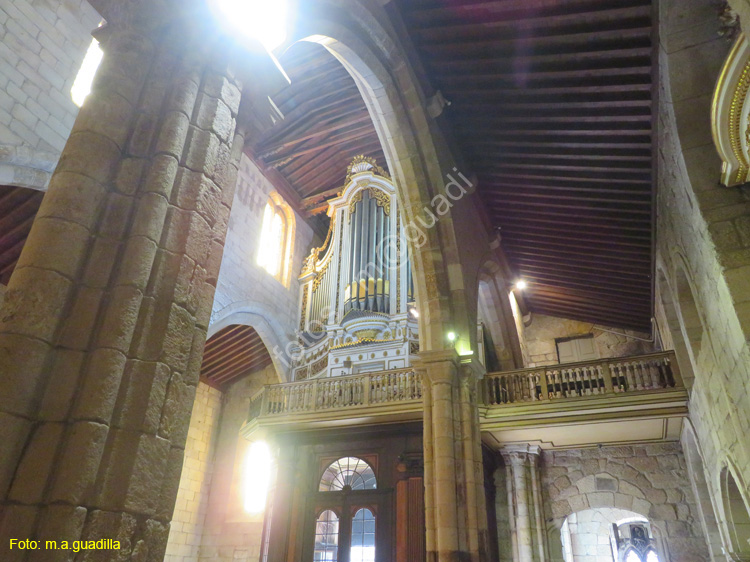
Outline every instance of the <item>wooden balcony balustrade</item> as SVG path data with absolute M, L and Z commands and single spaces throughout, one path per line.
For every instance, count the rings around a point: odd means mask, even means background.
M 482 381 L 485 405 L 489 407 L 540 401 L 552 401 L 596 395 L 630 393 L 683 387 L 674 353 L 668 351 L 647 355 L 536 367 L 506 372 L 488 374 Z

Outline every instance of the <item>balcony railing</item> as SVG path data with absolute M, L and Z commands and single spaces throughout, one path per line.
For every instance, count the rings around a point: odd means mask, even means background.
M 412 369 L 385 371 L 342 377 L 328 377 L 298 382 L 266 386 L 251 402 L 249 416 L 250 420 L 261 417 L 320 412 L 356 407 L 360 408 L 417 402 L 422 400 L 422 385 L 421 376 Z
M 485 405 L 496 406 L 550 400 L 561 400 L 596 395 L 626 393 L 683 387 L 673 352 L 665 352 L 655 354 L 531 368 L 506 372 L 489 374 L 483 379 Z
M 602 410 L 608 415 L 621 414 L 629 409 L 651 413 L 655 407 L 660 414 L 682 415 L 687 397 L 672 351 L 656 354 L 532 368 L 486 375 L 480 382 L 483 406 L 480 416 L 488 430 L 511 424 L 516 426 L 528 416 L 538 424 L 541 419 L 549 416 L 568 417 L 585 411 Z M 251 400 L 247 430 L 252 431 L 260 427 L 310 428 L 312 424 L 320 427 L 339 426 L 343 423 L 366 424 L 381 416 L 390 420 L 414 421 L 422 418 L 422 376 L 410 368 L 341 377 L 327 377 L 266 386 Z M 533 414 L 526 406 L 535 405 Z M 608 398 L 623 397 L 617 401 Z

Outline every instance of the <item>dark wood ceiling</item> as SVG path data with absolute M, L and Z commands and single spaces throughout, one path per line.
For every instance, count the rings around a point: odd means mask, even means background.
M 252 142 L 252 152 L 262 163 L 266 169 L 275 169 L 300 197 L 302 209 L 312 215 L 326 210 L 324 200 L 334 195 L 344 184 L 347 167 L 355 156 L 362 154 L 374 157 L 381 166 L 386 167 L 385 157 L 367 108 L 352 78 L 340 62 L 320 44 L 301 42 L 291 46 L 279 59 L 292 83 L 270 97 L 284 116 L 274 126 Z
M 19 187 L 0 186 L 0 283 L 4 285 L 8 284 L 11 274 L 15 267 L 43 197 L 43 192 L 27 188 Z
M 400 11 L 431 84 L 452 103 L 445 112 L 455 139 L 478 177 L 480 193 L 495 226 L 500 228 L 504 247 L 518 275 L 528 282 L 526 301 L 532 311 L 628 328 L 649 330 L 652 311 L 652 239 L 653 235 L 652 144 L 652 8 L 650 0 L 399 0 Z
M 272 358 L 257 332 L 252 327 L 243 325 L 231 325 L 219 331 L 206 341 L 200 374 L 201 379 L 215 387 L 222 388 L 266 367 L 272 363 Z

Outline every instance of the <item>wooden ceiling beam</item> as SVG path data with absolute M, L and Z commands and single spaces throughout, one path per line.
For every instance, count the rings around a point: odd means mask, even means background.
M 532 71 L 537 68 L 584 67 L 590 67 L 650 63 L 651 57 L 651 47 L 627 48 L 581 51 L 544 54 L 531 54 L 517 53 L 512 57 L 501 57 L 483 58 L 463 61 L 436 59 L 432 61 L 432 65 L 440 75 L 453 72 L 471 74 L 477 72 L 482 72 L 488 69 L 523 68 Z
M 534 52 L 540 55 L 545 54 L 574 52 L 607 51 L 613 49 L 620 49 L 626 46 L 631 48 L 650 47 L 652 30 L 650 24 L 622 29 L 590 30 L 570 33 L 538 35 L 533 38 Z M 518 53 L 519 41 L 517 35 L 500 36 L 487 39 L 463 40 L 459 38 L 448 38 L 435 43 L 422 39 L 420 29 L 412 26 L 415 46 L 423 53 L 428 67 L 432 64 L 434 58 L 445 60 L 458 60 L 462 58 L 484 59 L 504 56 L 513 57 Z
M 599 82 L 604 83 L 611 82 L 615 84 L 626 81 L 630 84 L 634 81 L 651 84 L 651 68 L 647 66 L 629 66 L 631 67 L 580 69 L 559 69 L 552 71 L 546 71 L 527 69 L 520 70 L 512 69 L 507 72 L 461 73 L 453 73 L 441 75 L 441 84 L 459 84 L 463 81 L 471 80 L 473 86 L 477 84 L 490 83 L 505 86 L 509 84 L 518 84 L 523 90 L 549 87 L 544 85 L 547 81 L 552 84 L 559 83 L 569 80 L 584 80 L 591 84 Z
M 275 160 L 269 160 L 268 165 L 275 166 L 280 162 L 317 152 L 322 149 L 341 145 L 356 140 L 367 138 L 377 138 L 375 131 L 369 116 L 367 115 L 367 122 L 360 126 L 351 128 L 337 135 L 332 135 L 329 139 L 320 142 L 314 143 L 309 146 L 288 152 L 283 152 L 279 154 L 275 155 Z
M 573 243 L 577 242 L 594 245 L 598 242 L 605 242 L 616 250 L 621 247 L 637 248 L 643 251 L 650 251 L 651 245 L 651 237 L 647 235 L 635 236 L 608 232 L 606 238 L 602 236 L 597 237 L 595 233 L 591 232 L 572 231 L 567 225 L 536 224 L 531 227 L 523 221 L 505 220 L 500 228 L 502 237 L 509 242 L 519 240 L 537 241 L 541 244 L 556 243 Z
M 578 11 L 570 4 L 564 12 L 550 14 L 546 11 L 525 10 L 517 13 L 516 18 L 507 13 L 501 18 L 495 10 L 487 11 L 481 21 L 466 23 L 454 20 L 445 21 L 440 24 L 433 23 L 420 17 L 420 11 L 413 12 L 414 18 L 419 26 L 418 35 L 421 40 L 438 41 L 501 35 L 505 32 L 511 34 L 520 34 L 525 31 L 545 35 L 570 29 L 576 29 L 582 26 L 601 30 L 612 24 L 621 28 L 631 26 L 635 23 L 641 25 L 650 18 L 652 8 L 648 4 L 603 10 L 594 6 L 584 11 Z
M 603 216 L 597 213 L 587 214 L 580 212 L 576 214 L 561 212 L 552 212 L 544 211 L 541 205 L 542 210 L 526 211 L 521 211 L 507 204 L 501 206 L 495 204 L 490 206 L 495 213 L 505 215 L 502 221 L 506 223 L 513 219 L 524 222 L 527 228 L 531 228 L 531 223 L 542 223 L 564 225 L 571 227 L 580 227 L 580 232 L 599 232 L 599 236 L 605 236 L 605 231 L 629 231 L 625 234 L 636 233 L 651 233 L 650 221 L 646 219 L 638 221 L 612 213 L 613 216 Z
M 607 314 L 596 313 L 572 307 L 558 306 L 554 306 L 550 304 L 536 306 L 532 304 L 530 307 L 532 311 L 537 313 L 556 317 L 560 317 L 610 327 L 629 329 L 640 332 L 648 333 L 650 329 L 650 318 L 643 318 L 620 314 L 614 311 Z
M 366 108 L 362 107 L 347 113 L 346 118 L 343 116 L 332 125 L 318 129 L 314 129 L 314 131 L 305 135 L 299 136 L 294 136 L 289 139 L 270 146 L 261 146 L 260 148 L 263 152 L 261 157 L 265 159 L 276 155 L 285 148 L 313 139 L 320 136 L 338 132 L 342 129 L 348 127 L 366 122 L 373 123 Z

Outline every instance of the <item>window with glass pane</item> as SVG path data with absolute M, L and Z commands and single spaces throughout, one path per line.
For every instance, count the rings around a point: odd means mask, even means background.
M 282 268 L 282 261 L 284 257 L 284 251 L 286 235 L 286 220 L 281 209 L 269 201 L 266 206 L 264 212 L 257 263 L 262 267 L 270 274 L 276 277 L 280 276 Z
M 646 557 L 646 562 L 659 562 L 659 560 L 658 556 L 654 550 L 649 550 Z
M 627 554 L 625 560 L 625 562 L 641 562 L 641 560 L 637 553 L 633 550 L 631 549 Z
M 369 509 L 364 508 L 357 511 L 352 521 L 352 526 L 350 556 L 350 562 L 375 562 L 375 517 Z
M 334 512 L 330 510 L 326 510 L 321 513 L 316 522 L 315 539 L 314 554 L 313 558 L 314 562 L 337 562 L 338 549 L 339 519 Z
M 343 490 L 345 486 L 349 486 L 353 490 L 365 490 L 376 489 L 376 480 L 374 472 L 368 463 L 363 460 L 356 457 L 344 457 L 334 462 L 327 468 L 322 477 L 319 486 L 319 491 L 338 491 Z

